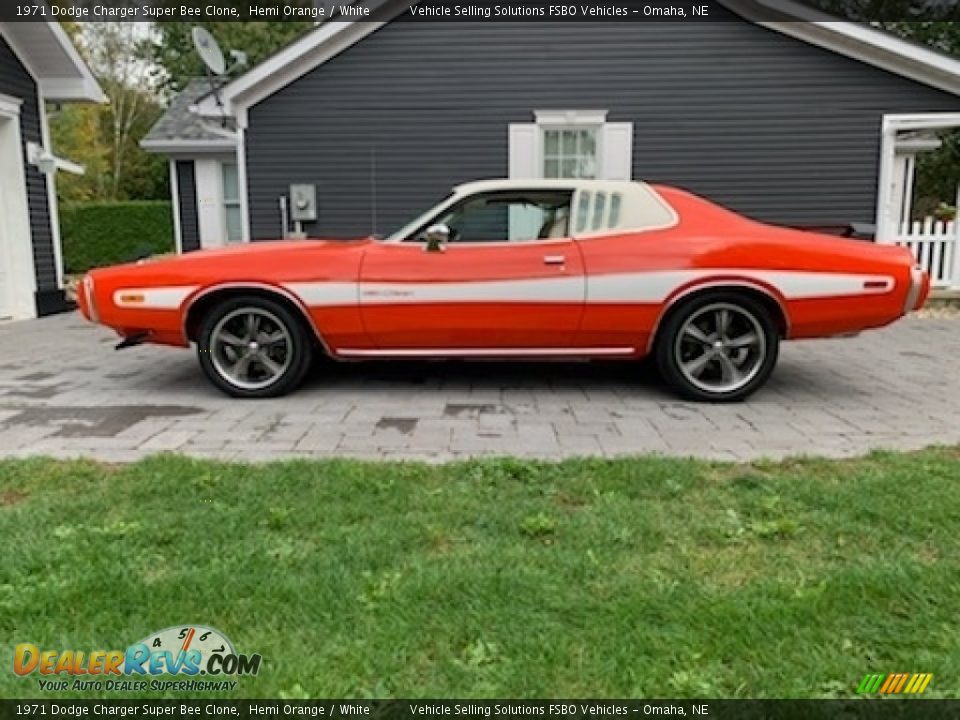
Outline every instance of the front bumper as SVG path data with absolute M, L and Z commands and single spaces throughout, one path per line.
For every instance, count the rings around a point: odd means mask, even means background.
M 930 291 L 930 278 L 920 265 L 914 264 L 911 269 L 910 281 L 910 285 L 904 306 L 904 314 L 921 309 L 926 301 Z
M 97 311 L 94 289 L 94 281 L 91 275 L 87 274 L 82 278 L 77 294 L 77 302 L 82 315 L 88 320 L 95 323 L 99 321 L 99 315 Z

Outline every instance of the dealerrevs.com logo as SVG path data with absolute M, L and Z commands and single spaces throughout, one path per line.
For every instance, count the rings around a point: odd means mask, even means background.
M 198 624 L 185 624 L 171 627 L 152 634 L 122 650 L 68 650 L 46 649 L 32 643 L 20 643 L 14 647 L 13 670 L 17 676 L 38 676 L 40 690 L 102 690 L 125 691 L 162 690 L 233 690 L 238 683 L 230 677 L 258 675 L 262 659 L 261 655 L 237 653 L 231 641 L 218 630 Z M 157 676 L 180 676 L 179 680 L 160 680 Z

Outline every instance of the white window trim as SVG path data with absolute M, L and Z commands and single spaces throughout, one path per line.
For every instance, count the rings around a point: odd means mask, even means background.
M 180 196 L 176 165 L 177 161 L 174 157 L 169 159 L 169 166 L 170 182 L 174 231 L 175 246 L 177 254 L 183 254 L 182 234 L 180 204 Z
M 226 246 L 244 243 L 244 238 L 242 217 L 243 213 L 243 204 L 240 189 L 240 168 L 238 163 L 233 159 L 224 159 L 219 162 L 220 174 L 220 201 L 224 242 Z M 229 207 L 233 207 L 240 211 L 241 215 L 241 230 L 240 237 L 231 240 L 229 237 L 229 226 L 227 214 L 228 204 L 225 191 L 224 172 L 225 165 L 232 165 L 236 168 L 237 180 L 237 197 L 229 202 Z
M 960 127 L 960 113 L 940 112 L 934 113 L 884 114 L 882 120 L 875 225 L 875 241 L 882 244 L 889 244 L 893 243 L 899 230 L 891 220 L 890 206 L 897 201 L 893 196 L 893 189 L 896 158 L 897 132 L 906 130 L 941 129 Z M 960 253 L 956 262 L 960 267 Z
M 56 187 L 56 172 L 45 174 L 44 179 L 47 191 L 48 211 L 48 218 L 50 223 L 57 287 L 63 289 L 65 272 L 64 267 L 59 215 L 59 208 Z M 41 122 L 41 140 L 44 148 L 52 148 L 52 143 L 44 95 L 38 91 L 38 104 Z M 80 169 L 82 174 L 83 168 L 76 164 L 56 158 L 57 169 L 61 169 L 61 162 L 66 167 L 62 168 L 71 171 Z
M 596 126 L 603 125 L 606 121 L 608 110 L 534 110 L 535 122 L 541 126 L 582 126 L 587 125 Z
M 237 145 L 235 154 L 238 170 L 238 184 L 241 206 L 241 229 L 242 233 L 241 242 L 251 242 L 251 228 L 248 189 L 248 179 L 246 159 L 246 144 L 245 123 L 238 123 L 237 134 Z

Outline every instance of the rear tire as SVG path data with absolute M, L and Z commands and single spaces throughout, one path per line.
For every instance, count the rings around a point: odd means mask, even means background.
M 779 334 L 776 323 L 762 304 L 751 298 L 732 291 L 713 291 L 691 298 L 672 311 L 658 334 L 655 355 L 660 372 L 673 389 L 686 398 L 710 402 L 733 402 L 745 399 L 765 383 L 775 367 L 779 348 Z
M 311 367 L 314 343 L 301 318 L 280 303 L 260 296 L 242 296 L 229 299 L 211 309 L 204 318 L 199 331 L 198 358 L 202 369 L 210 381 L 224 393 L 238 398 L 267 398 L 285 395 L 300 385 Z

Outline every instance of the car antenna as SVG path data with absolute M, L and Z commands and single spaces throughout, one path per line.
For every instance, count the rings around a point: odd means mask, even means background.
M 371 201 L 371 235 L 375 237 L 377 232 L 377 181 L 376 150 L 375 146 L 371 146 L 370 153 L 370 179 Z

